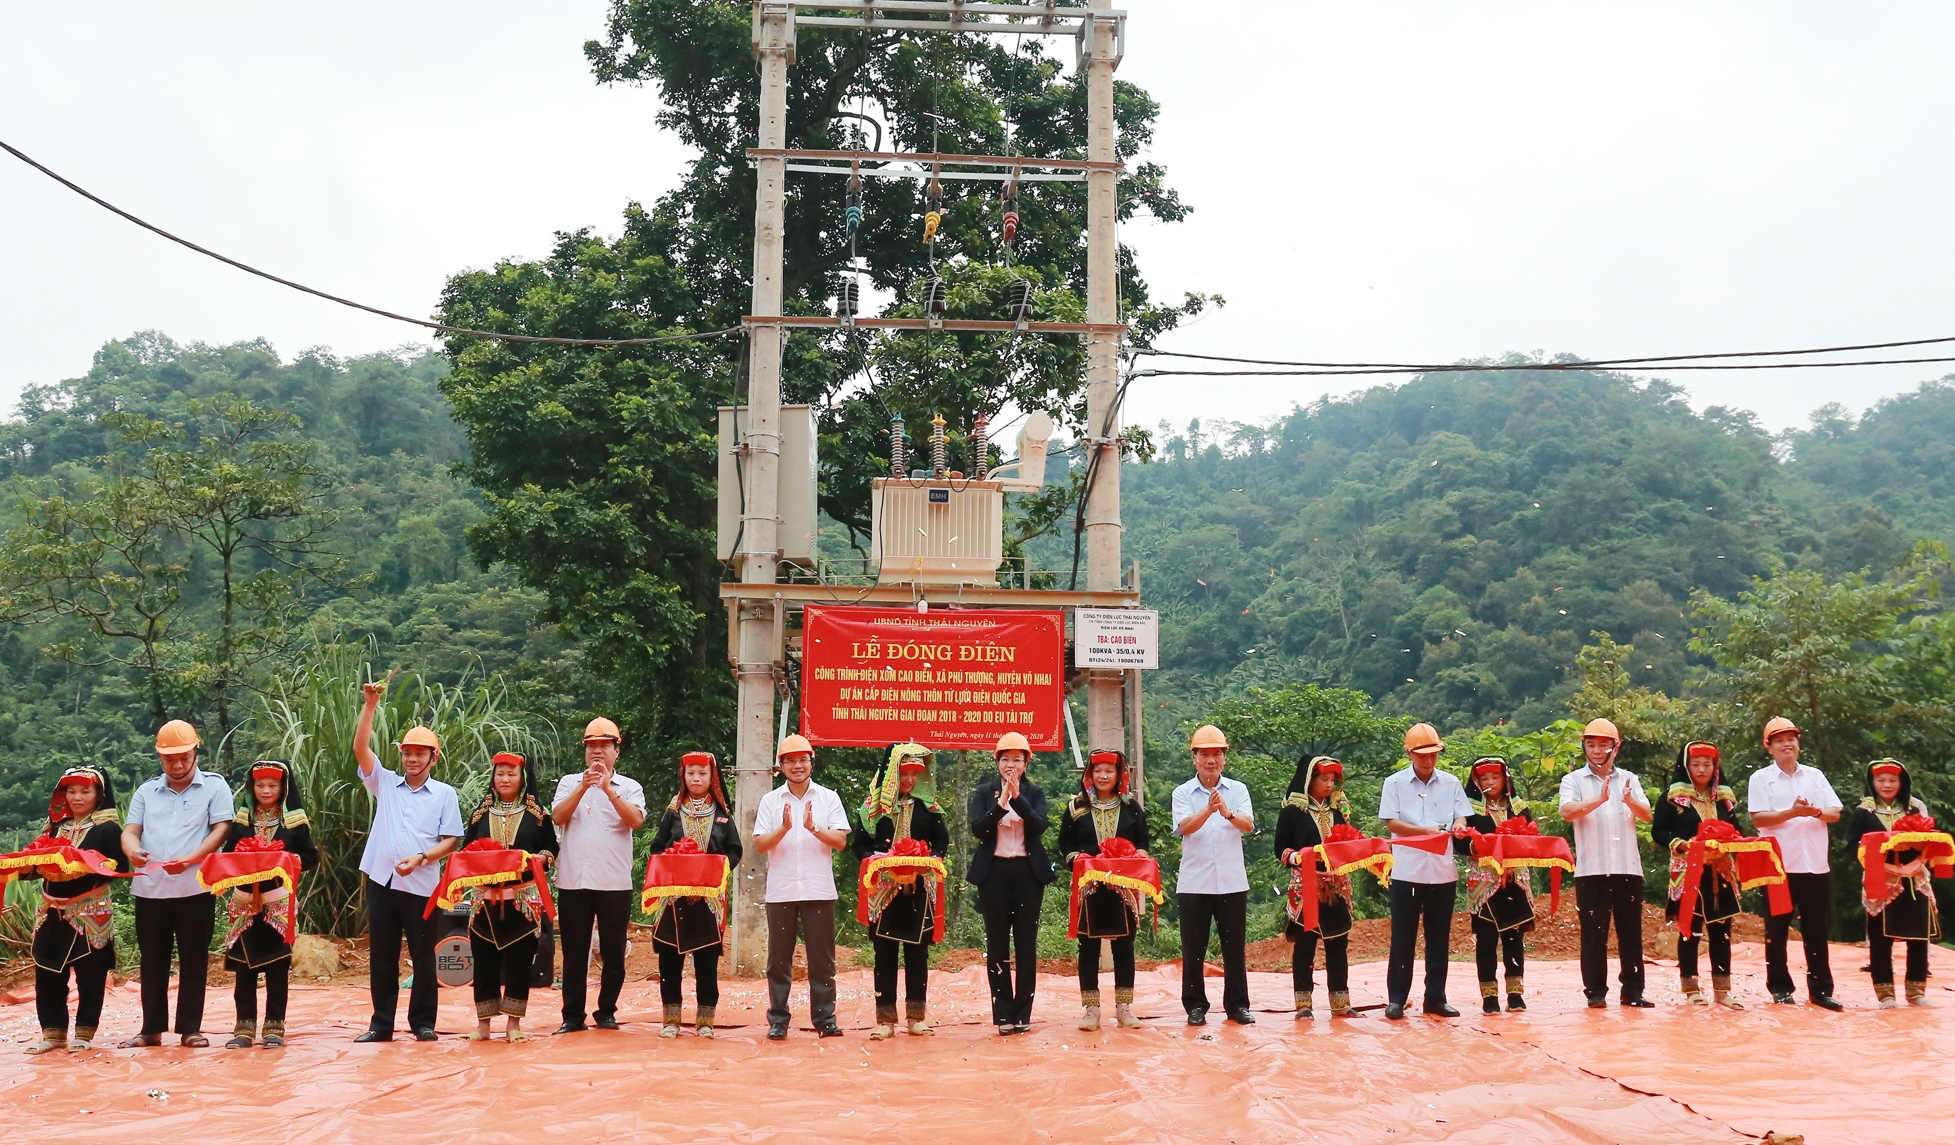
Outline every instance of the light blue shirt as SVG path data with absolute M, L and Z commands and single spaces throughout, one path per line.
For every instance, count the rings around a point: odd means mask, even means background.
M 424 864 L 403 878 L 394 869 L 398 861 L 429 849 L 446 837 L 460 837 L 465 833 L 455 788 L 429 777 L 420 788 L 409 788 L 404 776 L 376 762 L 371 772 L 362 774 L 362 781 L 376 801 L 375 815 L 359 869 L 375 882 L 419 896 L 431 896 L 440 883 L 440 863 Z
M 1436 832 L 1450 830 L 1453 821 L 1470 816 L 1471 808 L 1461 782 L 1446 770 L 1435 768 L 1431 780 L 1421 781 L 1410 765 L 1389 775 L 1381 787 L 1379 819 L 1396 820 Z M 1407 846 L 1392 847 L 1394 862 L 1390 877 L 1394 881 L 1430 885 L 1456 882 L 1459 868 L 1451 850 L 1436 855 Z
M 161 774 L 140 784 L 133 796 L 125 822 L 142 826 L 141 843 L 154 863 L 188 854 L 200 845 L 216 824 L 228 822 L 234 816 L 233 794 L 222 776 L 198 768 L 181 793 L 172 789 Z M 156 867 L 136 873 L 131 890 L 135 896 L 150 899 L 175 899 L 205 893 L 194 866 L 178 874 L 169 874 Z
M 1196 831 L 1181 837 L 1182 851 L 1176 894 L 1227 894 L 1250 890 L 1243 851 L 1244 832 L 1218 814 L 1213 814 Z M 1178 786 L 1171 795 L 1171 817 L 1176 826 L 1200 812 L 1207 804 L 1211 793 L 1196 776 Z M 1239 818 L 1253 820 L 1253 808 L 1248 787 L 1223 775 L 1216 784 L 1230 813 Z

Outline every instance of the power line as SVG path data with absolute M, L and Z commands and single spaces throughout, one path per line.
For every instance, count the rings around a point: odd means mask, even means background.
M 326 300 L 386 318 L 441 332 L 507 342 L 578 346 L 628 346 L 716 338 L 740 332 L 738 327 L 706 332 L 622 339 L 548 337 L 513 334 L 453 326 L 399 314 L 328 293 L 275 275 L 209 249 L 167 231 L 101 198 L 32 158 L 1 139 L 0 148 L 91 202 L 151 232 L 196 252 L 253 275 Z
M 1416 373 L 1483 373 L 1525 371 L 1573 371 L 1606 368 L 1627 372 L 1668 372 L 1674 370 L 1748 370 L 1825 368 L 1955 362 L 1955 357 L 1938 357 L 1820 362 L 1743 363 L 1711 364 L 1698 363 L 1608 366 L 1594 362 L 1525 363 L 1501 365 L 1457 365 L 1435 364 L 1361 368 L 1338 368 L 1283 370 L 1186 370 L 1176 369 L 1135 371 L 1134 377 L 1340 376 L 1393 375 Z
M 1558 368 L 1583 369 L 1604 366 L 1627 366 L 1633 363 L 1668 362 L 1754 357 L 1777 357 L 1865 351 L 1955 342 L 1955 336 L 1902 341 L 1771 351 L 1751 351 L 1634 357 L 1541 364 L 1524 367 L 1449 367 L 1456 369 Z M 1247 364 L 1338 369 L 1363 369 L 1428 371 L 1450 368 L 1436 365 L 1377 362 L 1321 362 L 1260 359 L 1144 348 L 1134 351 L 1138 355 L 1145 355 Z M 1903 361 L 1941 361 L 1947 359 L 1908 359 Z M 1886 362 L 1837 364 L 1892 364 Z

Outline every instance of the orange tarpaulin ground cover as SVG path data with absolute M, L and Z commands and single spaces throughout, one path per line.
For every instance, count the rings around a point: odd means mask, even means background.
M 776 1140 L 1238 1142 L 1696 1143 L 1753 1141 L 1768 1129 L 1804 1134 L 1809 1145 L 1879 1145 L 1941 1140 L 1955 1117 L 1955 1093 L 1938 1050 L 1955 1031 L 1955 953 L 1933 949 L 1932 1009 L 1876 1010 L 1859 948 L 1832 950 L 1847 1014 L 1764 1004 L 1760 947 L 1738 947 L 1738 986 L 1752 1008 L 1742 1013 L 1680 1007 L 1673 963 L 1650 967 L 1655 1011 L 1585 1010 L 1572 963 L 1530 963 L 1528 1013 L 1480 1016 L 1471 962 L 1452 964 L 1449 994 L 1468 1014 L 1457 1020 L 1330 1020 L 1321 1005 L 1314 1022 L 1291 1021 L 1288 975 L 1251 975 L 1259 1025 L 1186 1028 L 1180 1012 L 1178 966 L 1141 974 L 1136 1003 L 1147 1028 L 1079 1033 L 1076 982 L 1043 975 L 1031 1035 L 1006 1039 L 989 1030 L 982 968 L 931 975 L 931 1008 L 938 1036 L 869 1043 L 874 1001 L 867 970 L 843 971 L 839 1007 L 847 1037 L 819 1042 L 807 1030 L 805 982 L 794 988 L 795 1032 L 784 1045 L 764 1041 L 765 984 L 751 979 L 723 982 L 719 1040 L 657 1038 L 657 984 L 629 982 L 621 1009 L 626 1029 L 506 1043 L 353 1045 L 369 1011 L 362 988 L 294 986 L 288 1049 L 112 1050 L 7 1059 L 0 1080 L 10 1141 L 257 1140 L 324 1142 L 772 1141 Z M 137 1028 L 138 991 L 129 983 L 110 993 L 102 1045 Z M 0 1007 L 0 1051 L 34 1040 L 31 988 L 28 1002 Z M 442 990 L 442 1033 L 455 1034 L 474 1024 L 467 987 Z M 1355 1002 L 1376 1003 L 1386 968 L 1376 962 L 1352 967 Z M 233 1024 L 228 990 L 212 990 L 205 1028 L 218 1043 Z M 554 1028 L 558 993 L 532 994 L 529 1026 Z

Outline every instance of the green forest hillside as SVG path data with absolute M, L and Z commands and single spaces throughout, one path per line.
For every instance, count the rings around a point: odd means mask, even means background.
M 1688 653 L 1692 589 L 1728 598 L 1774 567 L 1882 574 L 1905 557 L 1914 538 L 1955 539 L 1955 389 L 1943 381 L 1882 403 L 1857 420 L 1835 407 L 1820 412 L 1812 429 L 1773 438 L 1745 411 L 1692 411 L 1677 387 L 1612 374 L 1517 370 L 1479 375 L 1439 375 L 1318 402 L 1268 426 L 1161 426 L 1157 460 L 1122 470 L 1127 554 L 1141 561 L 1145 598 L 1163 614 L 1163 670 L 1150 678 L 1151 737 L 1173 740 L 1172 714 L 1191 719 L 1232 684 L 1308 678 L 1368 692 L 1385 710 L 1451 727 L 1504 723 L 1535 729 L 1565 715 L 1581 647 L 1599 630 L 1635 647 L 1630 682 L 1675 696 L 1701 658 Z

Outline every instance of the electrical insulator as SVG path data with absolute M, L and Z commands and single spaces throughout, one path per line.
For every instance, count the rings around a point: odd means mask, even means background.
M 933 178 L 928 188 L 926 196 L 926 209 L 923 241 L 926 245 L 933 244 L 943 216 L 943 201 L 941 185 Z
M 1008 309 L 1009 319 L 1015 323 L 1020 323 L 1028 321 L 1032 312 L 1032 284 L 1025 277 L 1014 277 L 1009 296 Z
M 907 476 L 907 446 L 904 420 L 899 413 L 892 417 L 890 434 L 891 438 L 891 477 L 901 478 Z
M 857 315 L 859 304 L 859 283 L 852 277 L 845 277 L 839 283 L 835 301 L 836 307 L 836 316 L 844 318 L 851 318 Z
M 945 433 L 945 420 L 941 414 L 937 414 L 932 421 L 931 449 L 932 457 L 932 473 L 934 478 L 943 479 L 947 472 L 947 441 Z
M 932 315 L 943 315 L 947 309 L 947 289 L 941 277 L 933 274 L 928 281 L 925 297 L 926 311 Z
M 859 174 L 852 174 L 845 200 L 845 219 L 846 237 L 853 242 L 863 217 L 862 198 Z
M 979 481 L 988 480 L 988 435 L 989 421 L 987 415 L 981 414 L 975 420 L 970 441 L 974 464 L 975 479 Z
M 1015 196 L 1004 199 L 1003 226 L 1003 240 L 1006 247 L 1014 244 L 1019 224 L 1018 201 Z

